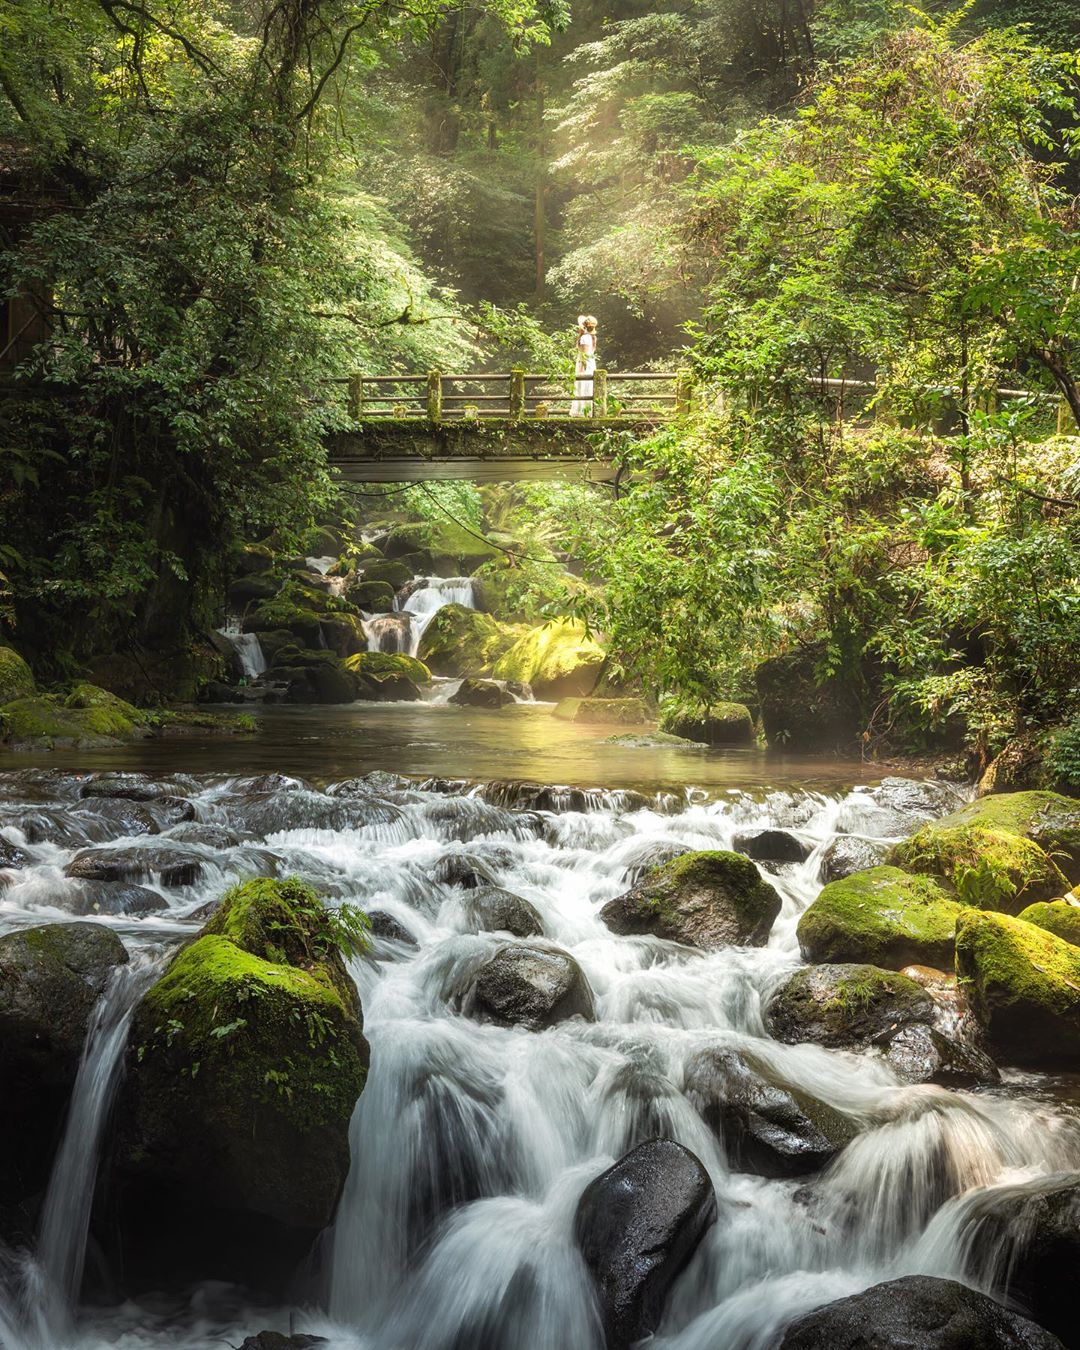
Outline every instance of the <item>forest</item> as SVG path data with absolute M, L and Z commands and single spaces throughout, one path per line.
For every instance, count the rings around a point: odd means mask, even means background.
M 1080 1255 L 1080 7 L 1072 0 L 0 0 L 0 1350 L 1080 1350 L 1073 1292 Z

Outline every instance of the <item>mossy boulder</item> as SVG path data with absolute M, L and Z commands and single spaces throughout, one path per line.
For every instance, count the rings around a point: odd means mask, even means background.
M 957 918 L 964 909 L 933 878 L 911 875 L 893 866 L 879 866 L 827 884 L 799 920 L 797 933 L 802 954 L 807 961 L 866 964 L 897 970 L 911 964 L 951 969 Z
M 754 678 L 765 736 L 770 747 L 795 751 L 848 750 L 857 744 L 864 721 L 857 693 L 841 674 L 826 675 L 827 655 L 824 643 L 810 643 L 765 661 L 755 669 Z
M 395 592 L 408 582 L 415 575 L 409 567 L 397 561 L 387 560 L 376 560 L 363 563 L 358 578 L 358 583 L 370 584 L 376 582 L 381 582 L 390 586 Z
M 322 635 L 327 649 L 342 657 L 348 657 L 367 650 L 367 636 L 361 619 L 358 615 L 345 612 L 332 612 L 323 616 L 320 626 Z
M 427 666 L 421 661 L 403 654 L 374 652 L 361 652 L 348 658 L 345 663 L 347 669 L 359 675 L 381 678 L 392 675 L 403 676 L 417 684 L 430 681 L 431 673 Z
M 28 664 L 14 649 L 0 645 L 0 706 L 35 694 L 36 686 L 34 677 Z
M 554 709 L 552 715 L 561 720 L 602 725 L 637 726 L 648 724 L 651 720 L 648 708 L 643 699 L 635 698 L 589 698 L 563 698 Z
M 364 1085 L 368 1060 L 359 1002 L 338 946 L 339 928 L 312 890 L 298 881 L 259 879 L 234 887 L 196 940 L 182 949 L 134 1011 L 126 1075 L 118 1110 L 116 1160 L 127 1257 L 140 1277 L 155 1277 L 173 1287 L 193 1277 L 254 1279 L 264 1289 L 303 1257 L 317 1233 L 330 1223 L 349 1167 L 348 1121 Z
M 1020 913 L 1019 918 L 1051 933 L 1076 947 L 1080 947 L 1080 903 L 1064 899 L 1050 902 L 1041 902 L 1028 907 Z
M 507 628 L 487 614 L 456 604 L 449 604 L 439 609 L 427 625 L 420 643 L 418 655 L 434 674 L 445 676 L 490 676 L 495 663 L 516 641 L 519 630 Z
M 644 731 L 646 732 L 616 734 L 605 738 L 602 743 L 632 749 L 702 749 L 700 743 L 667 733 L 658 731 Z
M 322 649 L 316 650 L 301 649 L 295 646 L 285 646 L 278 651 L 264 678 L 273 682 L 284 682 L 287 686 L 283 701 L 291 703 L 328 705 L 351 703 L 358 697 L 356 677 L 336 654 Z
M 953 825 L 970 825 L 1016 833 L 1036 844 L 1048 853 L 1073 884 L 1080 882 L 1080 800 L 1051 791 L 1032 790 L 985 797 L 969 803 L 937 823 L 946 828 Z
M 959 919 L 956 938 L 956 967 L 960 982 L 985 1029 L 991 1046 L 1005 1062 L 1050 1069 L 1080 1068 L 1080 949 L 1058 936 L 1020 918 L 1003 914 L 972 911 Z
M 93 922 L 52 924 L 11 933 L 0 938 L 0 1099 L 5 1104 L 0 1116 L 0 1204 L 17 1203 L 44 1190 L 62 1129 L 93 1009 L 115 968 L 129 960 L 123 944 L 113 930 Z
M 813 966 L 798 970 L 775 992 L 766 1009 L 766 1027 L 776 1039 L 789 1043 L 810 1042 L 829 1047 L 856 1048 L 878 1043 L 906 1025 L 929 1023 L 933 1016 L 933 1002 L 927 990 L 907 976 L 870 965 L 845 963 Z
M 330 528 L 315 525 L 311 527 L 304 532 L 300 539 L 300 547 L 306 557 L 320 557 L 337 556 L 341 547 L 341 542 L 339 534 Z
M 651 935 L 711 951 L 727 945 L 763 946 L 782 905 L 776 890 L 762 879 L 752 861 L 739 854 L 718 850 L 689 852 L 649 871 L 633 888 L 605 905 L 600 916 L 611 930 L 622 935 Z
M 515 701 L 513 696 L 502 682 L 492 680 L 466 677 L 448 701 L 452 706 L 497 709 L 513 704 Z
M 345 591 L 345 598 L 359 609 L 368 613 L 386 613 L 393 609 L 395 589 L 389 582 L 379 580 L 371 581 L 359 575 L 349 583 Z
M 317 648 L 322 640 L 321 622 L 324 616 L 322 612 L 307 601 L 281 595 L 273 599 L 259 603 L 245 618 L 242 625 L 244 632 L 253 632 L 259 634 L 275 631 L 285 631 L 291 634 L 294 640 L 304 647 Z
M 430 566 L 448 575 L 470 575 L 484 564 L 503 555 L 499 548 L 461 526 L 448 520 L 395 526 L 383 542 L 383 550 L 387 558 L 402 559 L 418 555 L 430 560 Z
M 944 878 L 962 901 L 983 908 L 1015 914 L 1032 903 L 1062 896 L 1070 887 L 1065 875 L 1039 844 L 1012 829 L 956 813 L 917 831 L 912 837 L 891 848 L 886 861 L 905 870 Z
M 530 684 L 537 698 L 550 699 L 588 696 L 597 682 L 605 657 L 603 648 L 586 634 L 584 624 L 571 620 L 560 620 L 528 630 L 496 663 L 492 673 L 497 678 Z
M 64 746 L 89 747 L 108 744 L 149 734 L 153 717 L 108 691 L 87 683 L 79 683 L 66 695 L 38 695 L 19 699 L 0 707 L 0 737 L 14 745 L 29 745 L 41 748 Z
M 271 572 L 262 572 L 239 577 L 230 583 L 227 593 L 228 601 L 231 607 L 237 610 L 243 610 L 250 604 L 255 604 L 275 597 L 282 588 L 282 577 Z
M 661 705 L 659 724 L 662 730 L 705 744 L 715 746 L 729 746 L 748 745 L 754 741 L 754 728 L 751 713 L 743 704 L 735 702 L 721 702 L 704 707 L 681 699 L 669 699 Z

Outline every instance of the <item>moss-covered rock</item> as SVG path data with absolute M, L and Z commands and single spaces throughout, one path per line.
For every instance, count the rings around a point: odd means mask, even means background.
M 302 649 L 295 646 L 285 646 L 278 651 L 265 676 L 266 680 L 286 683 L 285 702 L 333 705 L 353 702 L 357 697 L 357 678 L 337 655 L 331 651 Z
M 845 963 L 813 966 L 798 970 L 775 992 L 766 1009 L 766 1026 L 776 1039 L 789 1043 L 811 1042 L 830 1047 L 856 1048 L 878 1042 L 905 1025 L 929 1022 L 933 1016 L 933 1003 L 929 994 L 920 984 L 906 976 L 870 965 Z
M 410 568 L 397 561 L 387 560 L 377 560 L 363 563 L 357 581 L 364 583 L 382 582 L 390 586 L 395 592 L 413 578 L 414 574 Z
M 327 649 L 342 657 L 348 657 L 367 650 L 367 636 L 360 615 L 342 612 L 324 614 L 320 626 Z
M 811 643 L 767 660 L 757 667 L 754 677 L 766 739 L 771 747 L 796 751 L 850 749 L 857 743 L 863 722 L 858 696 L 842 673 L 830 676 L 822 674 L 828 663 L 824 643 Z
M 613 735 L 604 739 L 603 743 L 631 749 L 702 749 L 701 744 L 672 734 L 658 731 L 647 731 L 638 733 L 625 733 Z
M 754 739 L 753 719 L 745 705 L 735 702 L 719 702 L 706 708 L 683 699 L 667 699 L 661 706 L 659 724 L 662 730 L 705 744 L 716 746 L 750 745 Z
M 18 699 L 0 708 L 0 737 L 12 745 L 24 745 L 46 748 L 103 745 L 147 735 L 153 720 L 150 715 L 103 689 L 87 683 L 79 683 L 66 695 L 41 695 Z
M 460 687 L 450 696 L 448 702 L 453 706 L 496 709 L 515 703 L 513 696 L 502 682 L 492 680 L 467 677 L 461 681 Z
M 1030 903 L 1059 897 L 1068 890 L 1068 881 L 1051 857 L 1033 840 L 1004 826 L 963 817 L 963 813 L 956 813 L 922 829 L 890 850 L 886 861 L 907 871 L 941 877 L 954 889 L 959 899 L 974 906 L 1016 914 Z
M 603 649 L 587 635 L 583 625 L 573 620 L 560 620 L 531 629 L 518 639 L 496 663 L 492 673 L 495 677 L 529 684 L 538 698 L 547 699 L 588 696 L 595 685 L 605 658 Z
M 622 935 L 651 935 L 710 950 L 727 945 L 763 946 L 782 905 L 775 888 L 763 881 L 752 861 L 740 854 L 718 850 L 686 853 L 648 872 L 632 889 L 605 905 L 600 916 L 611 930 Z
M 403 676 L 417 684 L 430 681 L 431 673 L 427 666 L 421 661 L 403 654 L 364 651 L 349 657 L 345 662 L 346 668 L 356 674 L 378 678 L 394 675 Z
M 566 698 L 561 700 L 554 709 L 552 715 L 562 720 L 605 725 L 639 726 L 647 724 L 651 721 L 648 708 L 643 699 L 637 698 Z
M 952 968 L 956 922 L 963 908 L 932 878 L 912 875 L 894 867 L 882 865 L 827 884 L 800 919 L 797 932 L 802 953 L 808 961 L 867 964 L 898 970 L 912 964 Z
M 939 822 L 940 826 L 973 825 L 1016 833 L 1040 846 L 1055 862 L 1074 884 L 1080 881 L 1080 800 L 1054 792 L 1033 790 L 990 796 L 973 801 Z
M 368 613 L 385 613 L 392 610 L 395 596 L 395 588 L 386 581 L 371 581 L 357 575 L 347 586 L 345 592 L 346 599 L 359 609 Z
M 503 556 L 501 550 L 456 523 L 447 520 L 395 526 L 383 542 L 383 551 L 388 558 L 399 559 L 420 555 L 432 560 L 429 565 L 448 575 L 469 575 L 490 560 Z M 446 565 L 439 567 L 443 559 Z
M 1023 910 L 1018 917 L 1022 920 L 1051 933 L 1074 946 L 1080 947 L 1080 903 L 1063 899 L 1058 901 L 1036 903 Z
M 242 611 L 250 604 L 256 604 L 275 597 L 282 588 L 282 578 L 273 572 L 261 572 L 236 578 L 228 587 L 227 596 L 229 604 L 233 609 Z
M 356 991 L 337 947 L 340 935 L 356 940 L 356 923 L 337 924 L 311 889 L 298 882 L 260 879 L 233 888 L 195 942 L 183 948 L 136 1008 L 129 1041 L 128 1070 L 118 1111 L 117 1159 L 130 1257 L 141 1271 L 148 1255 L 170 1287 L 201 1271 L 202 1277 L 281 1278 L 282 1268 L 302 1257 L 315 1235 L 330 1222 L 349 1166 L 348 1124 L 366 1077 L 368 1054 Z M 151 1217 L 172 1232 L 149 1253 L 136 1249 Z M 177 1247 L 182 1251 L 177 1269 L 171 1265 Z
M 418 655 L 435 675 L 489 677 L 495 663 L 516 641 L 520 630 L 508 628 L 485 613 L 456 604 L 449 604 L 439 609 L 426 627 L 420 643 Z
M 0 706 L 35 694 L 36 686 L 34 677 L 27 663 L 14 649 L 0 645 Z
M 322 526 L 311 526 L 300 538 L 300 548 L 306 557 L 318 557 L 337 556 L 341 547 L 340 537 L 335 530 Z
M 986 1030 L 991 1047 L 1007 1062 L 1051 1069 L 1080 1067 L 1080 949 L 1056 935 L 1017 917 L 972 911 L 959 918 L 956 940 L 956 967 L 960 982 Z

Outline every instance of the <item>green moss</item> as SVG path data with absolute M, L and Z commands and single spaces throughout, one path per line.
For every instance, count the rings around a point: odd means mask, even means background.
M 430 681 L 431 673 L 427 666 L 418 659 L 401 654 L 374 652 L 361 652 L 347 658 L 345 662 L 346 668 L 357 674 L 379 678 L 394 675 L 401 675 L 416 683 Z
M 384 613 L 392 611 L 395 593 L 393 586 L 384 581 L 366 581 L 361 577 L 351 582 L 346 591 L 347 597 L 350 602 L 368 613 Z
M 647 929 L 659 935 L 695 945 L 712 946 L 715 926 L 728 931 L 724 940 L 764 943 L 781 904 L 776 891 L 762 879 L 754 863 L 744 855 L 724 850 L 700 850 L 686 853 L 649 871 L 628 894 L 612 904 L 629 904 L 638 916 L 648 918 Z
M 698 702 L 681 698 L 667 698 L 661 705 L 659 725 L 664 730 L 703 743 L 717 746 L 747 744 L 754 740 L 753 720 L 749 711 L 743 704 L 735 702 L 719 702 L 706 706 Z
M 1080 1064 L 1080 948 L 1022 919 L 1001 914 L 970 912 L 958 921 L 956 944 L 957 973 L 972 1005 L 996 1047 L 1014 1062 L 1052 1067 Z
M 1063 899 L 1051 902 L 1040 902 L 1027 907 L 1018 917 L 1022 920 L 1051 933 L 1074 946 L 1080 947 L 1080 906 Z
M 1035 843 L 1048 853 L 1074 883 L 1080 881 L 1080 801 L 1055 792 L 1033 790 L 1021 792 L 986 796 L 968 804 L 939 823 L 944 826 L 971 824 L 1004 830 L 1021 835 Z
M 520 631 L 501 624 L 489 615 L 454 603 L 438 609 L 425 630 L 419 648 L 419 658 L 435 673 L 440 675 L 484 677 L 491 675 L 494 664 L 514 643 Z
M 411 580 L 414 574 L 410 568 L 397 561 L 379 560 L 363 564 L 358 580 L 363 583 L 384 582 L 395 591 Z
M 898 970 L 910 964 L 923 964 L 947 969 L 952 967 L 956 921 L 964 907 L 951 898 L 938 883 L 928 877 L 914 876 L 889 865 L 857 873 L 827 885 L 800 919 L 797 932 L 803 957 L 814 962 L 861 963 Z
M 952 886 L 961 900 L 981 908 L 1016 913 L 1030 903 L 1059 896 L 1068 890 L 1068 881 L 1056 864 L 1037 843 L 1010 829 L 980 820 L 976 823 L 961 821 L 954 815 L 927 826 L 889 851 L 887 861 L 910 872 L 926 873 L 941 877 Z
M 610 725 L 641 725 L 650 722 L 648 708 L 641 698 L 568 698 L 560 701 L 551 714 L 562 720 Z
M 426 554 L 437 561 L 444 560 L 452 566 L 453 570 L 465 575 L 471 574 L 485 562 L 503 556 L 501 550 L 454 522 L 447 520 L 396 526 L 391 532 L 384 545 L 384 551 L 388 557 L 405 557 L 409 555 Z
M 605 657 L 603 649 L 587 635 L 583 625 L 573 620 L 560 620 L 528 630 L 496 663 L 492 674 L 497 678 L 529 683 L 538 697 L 586 696 L 595 684 Z
M 22 657 L 10 647 L 0 646 L 0 706 L 22 698 L 30 697 L 34 694 L 36 687 L 34 678 L 30 668 Z
M 659 731 L 651 731 L 642 733 L 628 733 L 613 735 L 606 738 L 602 743 L 636 749 L 678 748 L 704 750 L 700 743 L 682 737 Z
M 108 692 L 90 684 L 79 684 L 68 696 L 44 695 L 19 699 L 0 708 L 0 736 L 13 743 L 36 743 L 49 748 L 59 743 L 92 744 L 110 740 L 122 740 L 138 734 L 155 719 Z

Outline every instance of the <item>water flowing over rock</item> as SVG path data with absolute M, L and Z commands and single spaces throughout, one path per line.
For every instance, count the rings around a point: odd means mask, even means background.
M 741 832 L 735 835 L 733 845 L 735 851 L 743 853 L 754 860 L 772 863 L 802 863 L 811 855 L 812 847 L 788 831 L 775 829 L 761 829 L 751 832 Z
M 708 950 L 729 944 L 763 946 L 782 904 L 779 896 L 769 884 L 762 881 L 754 865 L 742 855 L 722 851 L 686 853 L 645 876 L 633 889 L 607 904 L 600 915 L 613 932 L 625 935 L 648 934 Z
M 698 1157 L 672 1140 L 656 1139 L 641 1144 L 591 1183 L 580 1199 L 573 1227 L 586 1265 L 594 1278 L 608 1350 L 623 1350 L 655 1330 L 674 1281 L 687 1264 L 717 1213 L 716 1197 L 710 1177 Z
M 767 1027 L 777 1039 L 791 1043 L 809 1041 L 828 1046 L 850 1047 L 875 1043 L 906 1024 L 930 1022 L 933 1014 L 933 1002 L 924 988 L 907 977 L 868 965 L 839 964 L 810 967 L 797 972 L 775 993 L 766 1010 Z
M 863 1293 L 830 1304 L 799 1319 L 785 1334 L 779 1350 L 1030 1350 L 1061 1350 L 1061 1342 L 1046 1329 L 991 1300 L 984 1294 L 953 1281 L 923 1276 L 911 1276 L 875 1286 Z
M 723 1144 L 730 1167 L 769 1177 L 795 1177 L 815 1172 L 829 1162 L 855 1136 L 856 1128 L 837 1111 L 810 1095 L 781 1083 L 754 1057 L 726 1047 L 699 1052 L 686 1067 L 686 1092 Z
M 5 1104 L 0 1114 L 0 1203 L 17 1200 L 43 1189 L 75 1077 L 93 1010 L 114 969 L 129 958 L 117 934 L 100 925 L 88 923 L 59 923 L 0 936 L 0 1098 Z
M 537 910 L 529 901 L 500 887 L 483 887 L 472 890 L 466 903 L 466 921 L 478 931 L 506 931 L 519 938 L 525 938 L 543 935 L 543 922 Z

